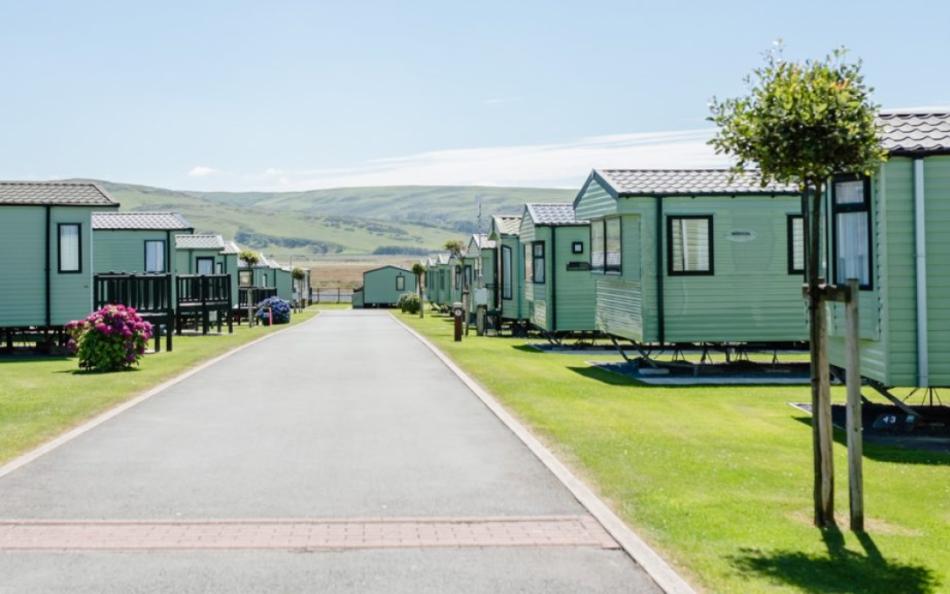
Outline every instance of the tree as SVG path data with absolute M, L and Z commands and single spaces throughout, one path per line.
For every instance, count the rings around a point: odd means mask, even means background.
M 451 256 L 457 257 L 461 256 L 465 248 L 464 242 L 460 240 L 448 240 L 444 245 L 444 249 L 449 252 L 450 252 Z
M 249 267 L 256 265 L 260 260 L 258 254 L 250 250 L 242 250 L 239 254 L 238 258 L 243 262 Z
M 426 272 L 426 267 L 420 262 L 415 262 L 412 267 L 412 271 L 415 276 L 420 305 L 420 310 L 419 312 L 420 318 L 424 318 L 424 307 L 423 284 L 423 276 Z
M 834 524 L 831 410 L 826 340 L 825 287 L 820 275 L 821 200 L 828 180 L 835 174 L 857 173 L 869 175 L 887 158 L 879 139 L 876 117 L 879 107 L 870 100 L 873 89 L 865 85 L 860 62 L 845 62 L 845 49 L 838 49 L 822 60 L 810 60 L 800 63 L 783 60 L 780 50 L 766 55 L 766 65 L 755 70 L 745 81 L 750 86 L 748 96 L 712 102 L 710 120 L 719 127 L 710 143 L 719 154 L 727 154 L 736 158 L 735 171 L 744 171 L 749 164 L 757 167 L 763 185 L 771 181 L 796 184 L 802 193 L 805 222 L 806 272 L 809 311 L 814 465 L 814 522 L 818 527 Z

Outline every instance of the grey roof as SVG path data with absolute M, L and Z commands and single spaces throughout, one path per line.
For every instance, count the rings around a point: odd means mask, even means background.
M 225 247 L 221 250 L 223 254 L 239 254 L 241 250 L 237 244 L 233 241 L 229 241 L 225 243 Z
M 109 211 L 105 212 L 93 212 L 91 216 L 92 228 L 97 230 L 192 230 L 192 225 L 181 215 L 174 212 L 126 212 Z
M 176 247 L 179 249 L 219 249 L 223 250 L 225 247 L 225 243 L 222 237 L 216 234 L 181 234 L 176 236 Z
M 531 220 L 535 225 L 565 225 L 586 224 L 586 221 L 580 221 L 576 219 L 573 204 L 569 203 L 529 203 L 525 205 L 527 213 Z
M 495 215 L 493 218 L 493 223 L 498 232 L 503 235 L 518 235 L 522 216 L 506 215 Z
M 748 171 L 737 173 L 729 169 L 606 169 L 594 171 L 592 175 L 606 183 L 618 196 L 689 195 L 783 194 L 800 194 L 793 184 L 770 183 L 763 186 L 757 171 Z
M 489 234 L 481 233 L 479 234 L 473 234 L 472 238 L 470 241 L 470 243 L 474 242 L 476 246 L 480 249 L 489 249 L 495 247 L 495 242 L 487 238 Z
M 443 253 L 438 255 L 438 262 L 440 265 L 444 265 L 449 263 L 450 259 L 450 255 L 446 253 Z
M 0 204 L 11 205 L 60 205 L 83 206 L 117 206 L 118 204 L 97 184 L 89 182 L 40 182 L 18 181 L 0 181 Z
M 890 153 L 943 153 L 950 152 L 950 110 L 927 112 L 899 111 L 882 111 L 879 115 L 879 119 L 884 148 Z

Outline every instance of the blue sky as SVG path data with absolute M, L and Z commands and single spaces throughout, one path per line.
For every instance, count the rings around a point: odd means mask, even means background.
M 742 79 L 778 37 L 783 39 L 789 58 L 817 57 L 842 44 L 863 60 L 867 77 L 884 107 L 949 105 L 950 2 L 929 2 L 902 9 L 893 3 L 798 0 L 794 2 L 547 2 L 443 1 L 360 2 L 343 2 L 16 2 L 0 1 L 0 65 L 5 83 L 0 90 L 0 177 L 7 179 L 91 177 L 188 189 L 252 190 L 415 183 L 569 186 L 580 183 L 591 167 L 705 165 L 719 162 L 704 146 L 708 98 L 742 93 Z

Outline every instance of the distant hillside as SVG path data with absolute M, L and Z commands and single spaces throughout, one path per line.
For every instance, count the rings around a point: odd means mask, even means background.
M 212 192 L 178 191 L 146 186 L 99 181 L 126 210 L 167 209 L 180 211 L 201 231 L 218 232 L 247 246 L 281 257 L 292 255 L 318 257 L 381 254 L 416 254 L 436 249 L 448 239 L 464 237 L 476 230 L 476 203 L 481 203 L 483 229 L 487 229 L 492 213 L 519 213 L 524 202 L 566 202 L 575 198 L 575 190 L 462 186 L 418 186 L 347 188 L 296 192 Z

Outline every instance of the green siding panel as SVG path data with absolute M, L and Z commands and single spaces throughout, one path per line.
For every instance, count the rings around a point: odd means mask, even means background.
M 4 256 L 0 260 L 0 327 L 13 327 L 45 324 L 45 282 L 44 269 L 45 211 L 43 207 L 29 206 L 2 206 L 0 210 L 0 251 Z
M 365 272 L 363 276 L 363 301 L 366 306 L 395 306 L 403 293 L 412 293 L 416 291 L 415 277 L 411 271 L 390 266 L 385 267 Z M 395 279 L 401 275 L 405 280 L 404 290 L 397 292 Z

